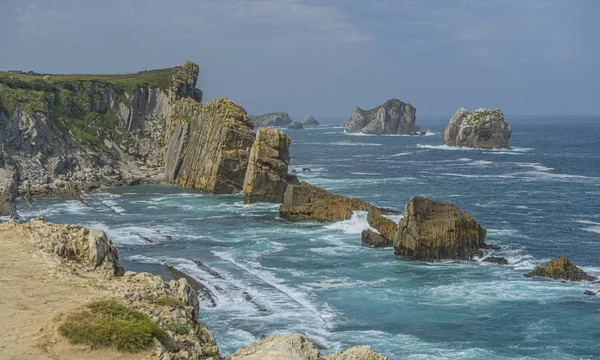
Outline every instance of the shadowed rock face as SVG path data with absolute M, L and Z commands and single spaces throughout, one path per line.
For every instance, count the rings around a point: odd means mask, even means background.
M 292 221 L 315 221 L 332 222 L 346 220 L 351 218 L 353 212 L 358 210 L 367 211 L 374 206 L 360 199 L 354 198 L 349 199 L 339 195 L 335 195 L 330 193 L 325 190 L 302 181 L 299 185 L 288 185 L 284 195 L 283 203 L 280 207 L 280 217 Z
M 504 121 L 504 115 L 499 109 L 477 109 L 473 114 L 462 107 L 454 114 L 444 132 L 443 141 L 446 146 L 453 146 L 479 148 L 509 148 L 509 142 L 512 132 L 510 125 Z
M 410 259 L 432 261 L 444 259 L 456 259 L 469 260 L 475 256 L 481 255 L 480 247 L 484 246 L 486 231 L 466 213 L 461 212 L 455 205 L 427 199 L 422 197 L 412 197 L 405 208 L 403 216 L 399 224 L 398 230 L 394 238 L 395 255 L 404 256 Z
M 302 129 L 304 128 L 302 124 L 299 122 L 295 120 L 294 119 L 287 127 L 287 129 Z
M 398 225 L 391 220 L 383 216 L 380 210 L 373 208 L 368 211 L 367 219 L 369 226 L 374 228 L 382 234 L 385 238 L 390 240 L 390 242 L 393 241 L 398 228 Z
M 252 119 L 257 127 L 270 127 L 274 126 L 279 127 L 284 127 L 289 125 L 293 121 L 288 114 L 284 112 L 275 112 L 273 113 L 269 113 L 258 116 L 253 116 Z
M 314 116 L 309 115 L 310 116 L 306 116 L 301 122 L 301 123 L 304 127 L 317 126 L 321 124 L 313 117 Z
M 393 247 L 393 240 L 388 239 L 382 235 L 372 231 L 368 229 L 361 232 L 361 239 L 363 244 L 372 247 L 376 248 L 389 247 Z
M 257 131 L 256 138 L 250 152 L 248 167 L 245 177 L 243 189 L 245 203 L 266 202 L 282 203 L 285 190 L 287 186 L 287 182 L 289 157 L 289 146 L 291 142 L 291 138 L 281 131 L 270 128 L 262 128 Z
M 236 193 L 242 191 L 244 179 L 248 165 L 249 152 L 255 138 L 252 121 L 241 106 L 235 104 L 228 99 L 222 98 L 205 104 L 200 104 L 192 100 L 186 99 L 176 102 L 169 110 L 169 118 L 167 122 L 167 128 L 171 130 L 165 157 L 165 181 L 182 186 L 206 192 L 224 194 Z
M 363 110 L 356 107 L 350 119 L 344 126 L 344 130 L 351 133 L 360 132 L 368 134 L 410 134 L 419 131 L 419 127 L 415 125 L 416 119 L 416 109 L 411 105 L 396 99 L 391 99 L 382 105 L 370 110 Z
M 562 256 L 558 259 L 550 261 L 545 267 L 538 266 L 531 272 L 523 276 L 528 277 L 543 277 L 573 281 L 591 281 L 597 278 L 587 274 L 582 270 L 568 260 L 565 256 Z
M 0 216 L 17 217 L 16 207 L 15 203 L 18 193 L 18 171 L 13 162 L 4 151 L 1 142 L 0 144 Z

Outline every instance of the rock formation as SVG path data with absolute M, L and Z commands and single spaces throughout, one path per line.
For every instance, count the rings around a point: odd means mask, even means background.
M 12 218 L 17 217 L 17 215 L 15 203 L 18 191 L 18 171 L 12 160 L 5 152 L 1 143 L 0 144 L 0 216 L 7 216 Z
M 505 122 L 503 113 L 497 109 L 477 109 L 473 114 L 462 107 L 454 114 L 445 130 L 443 138 L 443 143 L 448 146 L 468 147 L 477 148 L 509 148 L 509 142 L 512 132 L 511 126 Z
M 393 246 L 393 240 L 391 240 L 379 233 L 374 232 L 370 229 L 366 229 L 361 232 L 361 239 L 363 244 L 372 247 L 376 248 L 391 247 Z
M 280 207 L 280 217 L 292 221 L 313 221 L 332 222 L 350 219 L 354 211 L 367 211 L 374 207 L 361 199 L 353 198 L 349 199 L 339 195 L 332 194 L 325 190 L 305 182 L 301 182 L 297 185 L 289 185 L 285 191 L 282 205 Z
M 284 112 L 275 112 L 273 113 L 269 113 L 258 116 L 253 116 L 251 117 L 254 122 L 255 126 L 260 127 L 284 127 L 289 125 L 293 121 L 288 114 Z
M 195 88 L 199 70 L 197 65 L 189 61 L 179 67 L 122 75 L 65 75 L 36 78 L 33 74 L 26 81 L 0 73 L 0 143 L 4 144 L 6 152 L 18 166 L 20 182 L 19 191 L 21 195 L 61 194 L 65 183 L 70 183 L 82 190 L 94 189 L 102 185 L 112 186 L 161 181 L 164 163 L 164 142 L 168 105 L 182 99 L 197 102 L 201 100 L 201 91 Z
M 565 256 L 562 256 L 558 259 L 550 261 L 545 267 L 538 266 L 531 272 L 523 276 L 528 277 L 545 277 L 555 279 L 559 279 L 571 281 L 592 281 L 597 278 L 587 274 L 582 270 L 568 260 Z
M 398 229 L 398 225 L 393 221 L 383 216 L 380 210 L 375 208 L 373 208 L 368 211 L 367 221 L 369 225 L 374 228 L 382 234 L 385 238 L 389 240 L 393 240 Z
M 293 334 L 278 335 L 272 336 L 239 349 L 233 354 L 225 358 L 225 360 L 387 360 L 387 357 L 377 353 L 367 346 L 361 346 L 353 347 L 341 353 L 334 354 L 323 357 L 315 346 L 311 344 L 307 338 L 301 335 Z
M 295 120 L 294 119 L 287 127 L 287 129 L 303 129 L 303 125 L 299 122 Z
M 349 121 L 345 124 L 344 128 L 345 132 L 353 133 L 360 132 L 368 134 L 416 134 L 420 128 L 415 125 L 416 118 L 415 114 L 416 110 L 413 106 L 396 99 L 391 99 L 382 105 L 370 110 L 363 110 L 356 107 Z
M 473 220 L 468 213 L 461 212 L 455 205 L 428 199 L 423 197 L 412 197 L 406 206 L 393 243 L 396 255 L 403 256 L 410 259 L 431 261 L 446 259 L 458 259 L 469 260 L 473 257 L 482 255 L 480 249 L 484 244 L 486 230 Z
M 485 258 L 481 261 L 492 263 L 493 263 L 501 265 L 508 265 L 508 261 L 505 258 L 501 257 L 490 256 Z
M 301 123 L 304 127 L 319 126 L 320 124 L 313 116 L 309 115 L 302 120 L 301 119 Z
M 267 202 L 282 203 L 285 190 L 287 186 L 287 182 L 289 157 L 289 146 L 291 142 L 291 138 L 281 131 L 270 128 L 262 128 L 257 131 L 256 138 L 250 152 L 249 160 L 243 187 L 244 199 L 244 203 Z
M 225 98 L 202 104 L 190 99 L 184 99 L 173 104 L 169 109 L 169 116 L 167 120 L 167 149 L 165 153 L 165 181 L 185 187 L 207 192 L 224 194 L 241 192 L 248 164 L 249 152 L 254 140 L 253 123 L 242 107 Z

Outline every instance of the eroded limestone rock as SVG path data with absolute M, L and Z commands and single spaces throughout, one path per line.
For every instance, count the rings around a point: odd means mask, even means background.
M 368 134 L 410 134 L 418 132 L 420 130 L 419 126 L 415 125 L 416 119 L 416 110 L 411 104 L 405 103 L 397 99 L 391 99 L 382 105 L 369 110 L 363 110 L 356 107 L 350 119 L 344 126 L 345 131 L 351 133 L 360 132 Z
M 452 117 L 444 132 L 443 141 L 445 145 L 450 146 L 481 148 L 509 148 L 509 142 L 512 132 L 511 126 L 505 122 L 503 113 L 497 109 L 477 109 L 473 114 L 464 108 L 460 108 Z
M 597 278 L 589 275 L 568 260 L 565 256 L 562 256 L 558 259 L 550 261 L 545 267 L 538 266 L 531 272 L 523 276 L 527 277 L 544 277 L 572 281 L 592 281 Z

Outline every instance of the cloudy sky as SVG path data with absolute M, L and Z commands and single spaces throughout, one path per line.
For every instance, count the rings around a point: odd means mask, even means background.
M 36 0 L 0 0 L 0 37 L 2 41 L 0 69 L 18 69 L 57 73 L 119 73 L 174 66 L 188 59 L 200 64 L 201 72 L 198 87 L 204 90 L 206 98 L 228 97 L 241 104 L 252 114 L 274 111 L 286 111 L 297 118 L 311 113 L 317 117 L 349 117 L 354 107 L 372 108 L 394 97 L 413 104 L 421 116 L 449 116 L 458 108 L 495 107 L 509 114 L 600 114 L 600 0 L 170 0 Z

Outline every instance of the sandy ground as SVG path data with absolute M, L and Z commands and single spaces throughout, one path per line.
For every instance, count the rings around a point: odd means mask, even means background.
M 57 333 L 61 318 L 66 314 L 96 299 L 115 296 L 115 292 L 105 285 L 106 280 L 93 273 L 86 274 L 85 276 L 70 274 L 66 268 L 57 266 L 58 262 L 51 255 L 43 253 L 31 247 L 28 234 L 10 227 L 6 224 L 0 224 L 0 360 L 17 359 L 35 360 L 40 359 L 148 359 L 152 358 L 152 352 L 133 354 L 123 354 L 110 350 L 101 350 L 91 351 L 89 347 L 72 345 Z

